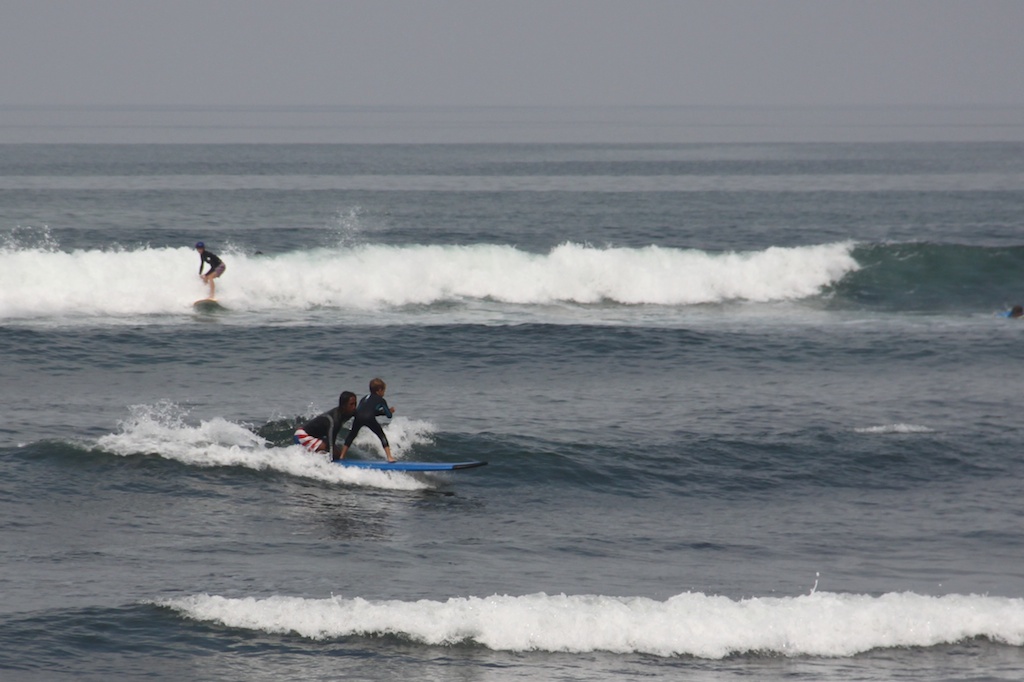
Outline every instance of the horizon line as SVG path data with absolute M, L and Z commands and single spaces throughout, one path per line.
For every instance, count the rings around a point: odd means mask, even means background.
M 699 110 L 734 109 L 791 111 L 808 110 L 908 110 L 934 109 L 964 110 L 981 109 L 1024 109 L 1024 103 L 1004 102 L 958 103 L 949 102 L 919 103 L 855 103 L 779 104 L 775 103 L 661 104 L 396 104 L 330 104 L 326 103 L 290 104 L 254 103 L 238 104 L 216 103 L 209 104 L 177 103 L 0 103 L 0 110 L 17 111 L 61 110 L 68 111 L 179 111 L 183 112 L 226 111 L 303 112 L 397 110 L 426 110 L 441 111 L 464 110 L 515 110 L 532 111 L 555 110 L 598 110 L 682 109 Z

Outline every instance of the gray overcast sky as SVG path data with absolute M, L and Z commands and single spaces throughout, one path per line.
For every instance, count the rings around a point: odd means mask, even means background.
M 1024 0 L 153 0 L 0 0 L 0 105 L 788 105 L 1024 105 Z

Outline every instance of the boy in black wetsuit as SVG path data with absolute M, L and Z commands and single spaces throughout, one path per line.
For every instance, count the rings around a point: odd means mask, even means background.
M 308 421 L 294 432 L 294 441 L 311 452 L 330 452 L 332 459 L 336 459 L 339 451 L 336 441 L 344 423 L 355 415 L 357 402 L 356 395 L 348 390 L 340 393 L 338 406 Z
M 359 431 L 364 426 L 370 428 L 379 438 L 389 462 L 394 462 L 388 440 L 381 426 L 376 420 L 377 416 L 393 417 L 394 408 L 389 407 L 384 398 L 386 387 L 385 382 L 377 377 L 369 382 L 370 393 L 365 396 L 359 401 L 352 427 L 345 440 L 338 459 L 343 459 Z
M 209 285 L 210 293 L 209 299 L 215 299 L 215 286 L 214 279 L 220 277 L 226 269 L 226 267 L 222 260 L 214 253 L 206 250 L 204 243 L 200 241 L 196 243 L 195 248 L 199 252 L 200 258 L 199 275 L 203 281 Z M 210 265 L 209 269 L 205 275 L 202 273 L 204 262 Z

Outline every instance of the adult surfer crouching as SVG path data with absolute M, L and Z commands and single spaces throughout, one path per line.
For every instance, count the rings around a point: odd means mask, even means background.
M 348 391 L 340 393 L 338 406 L 321 414 L 299 427 L 294 433 L 294 441 L 311 452 L 330 452 L 332 461 L 339 458 L 340 449 L 336 442 L 338 436 L 344 424 L 356 414 L 357 398 L 355 394 Z

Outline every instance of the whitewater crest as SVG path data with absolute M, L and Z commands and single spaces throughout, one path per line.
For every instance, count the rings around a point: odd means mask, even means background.
M 720 253 L 655 246 L 638 248 L 598 247 L 566 242 L 545 253 L 533 253 L 508 245 L 365 245 L 266 255 L 227 250 L 221 252 L 228 269 L 217 285 L 218 299 L 231 310 L 257 313 L 290 310 L 336 309 L 362 311 L 451 303 L 482 302 L 501 305 L 544 306 L 555 304 L 589 304 L 683 306 L 734 301 L 765 302 L 794 300 L 814 296 L 858 267 L 851 243 L 769 248 L 760 251 Z M 165 315 L 190 311 L 192 302 L 206 294 L 198 275 L 198 255 L 190 247 L 63 251 L 37 246 L 0 249 L 0 319 L 11 318 Z
M 797 597 L 732 599 L 698 593 L 683 593 L 662 601 L 639 597 L 615 597 L 595 595 L 533 595 L 453 598 L 446 601 L 372 601 L 357 597 L 317 599 L 277 596 L 265 598 L 233 598 L 204 594 L 156 602 L 191 618 L 238 628 L 276 634 L 292 633 L 314 639 L 398 635 L 426 645 L 445 646 L 472 642 L 495 650 L 583 653 L 598 651 L 720 659 L 733 654 L 766 653 L 790 656 L 848 657 L 877 648 L 927 647 L 981 636 L 1017 647 L 1024 643 L 1024 600 L 971 595 L 926 596 L 912 593 L 891 593 L 877 596 L 815 592 Z
M 129 417 L 122 421 L 118 432 L 100 437 L 95 445 L 102 451 L 121 456 L 153 455 L 198 467 L 239 467 L 277 472 L 297 477 L 331 483 L 399 490 L 419 490 L 432 488 L 430 480 L 391 472 L 367 471 L 334 465 L 326 461 L 325 457 L 311 454 L 297 445 L 275 446 L 246 426 L 218 417 L 191 424 L 186 410 L 171 402 L 161 402 L 153 405 L 138 405 L 131 408 Z M 399 459 L 406 459 L 412 446 L 431 443 L 434 428 L 430 423 L 397 416 L 387 427 L 394 455 Z M 354 442 L 363 451 L 378 451 L 376 455 L 383 459 L 383 453 L 375 436 L 366 429 Z

